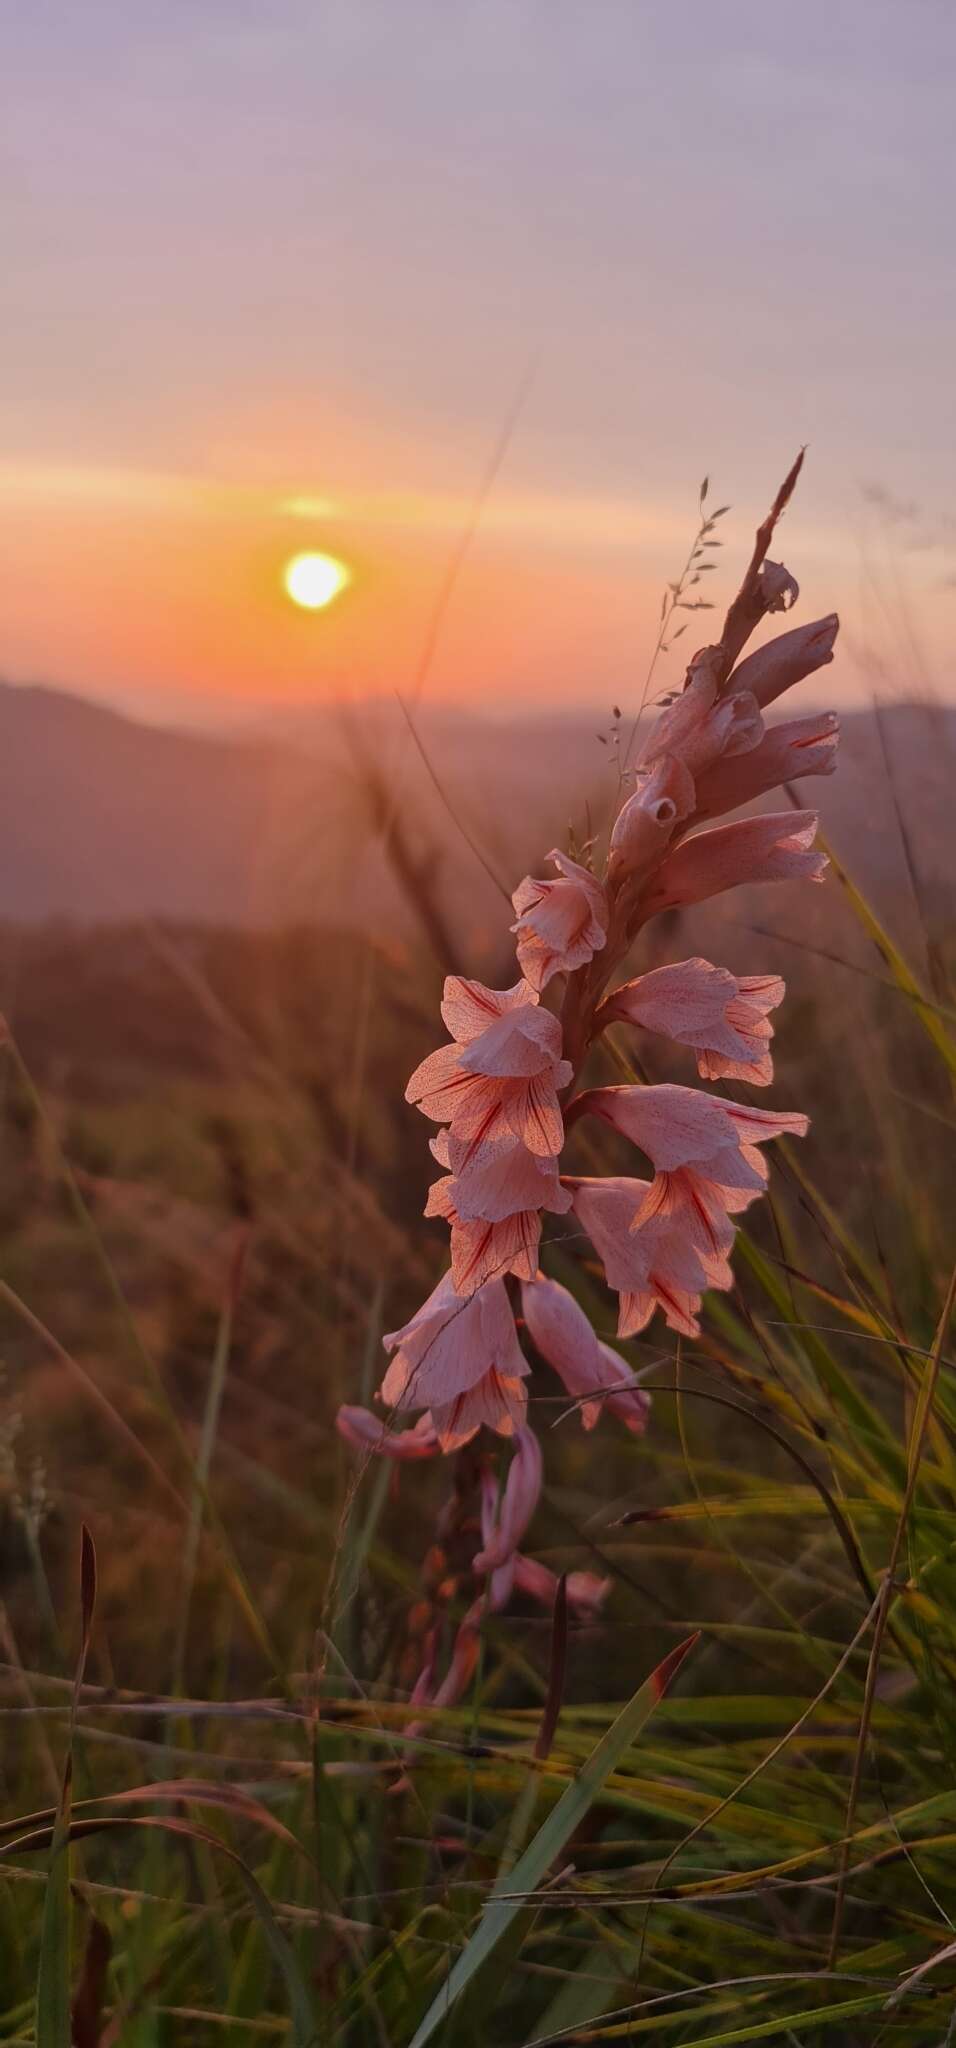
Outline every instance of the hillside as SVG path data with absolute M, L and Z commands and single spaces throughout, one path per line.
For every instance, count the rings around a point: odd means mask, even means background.
M 155 728 L 54 689 L 0 685 L 0 916 L 29 923 L 56 916 L 107 922 L 146 915 L 252 925 L 303 916 L 339 926 L 367 924 L 388 938 L 403 937 L 415 919 L 415 869 L 426 868 L 447 929 L 456 928 L 463 951 L 479 954 L 501 922 L 501 897 L 463 836 L 461 825 L 508 884 L 565 832 L 572 815 L 584 830 L 586 802 L 596 823 L 606 811 L 615 784 L 608 757 L 588 714 L 504 723 L 473 714 L 423 709 L 417 725 L 443 799 L 396 708 L 374 703 L 353 714 L 313 713 L 271 733 L 229 738 Z M 956 711 L 897 704 L 884 711 L 849 714 L 838 776 L 807 788 L 836 844 L 888 909 L 912 907 L 908 860 L 930 921 L 944 915 L 946 882 L 952 871 L 951 771 L 956 740 Z M 401 841 L 384 857 L 381 827 L 395 818 Z

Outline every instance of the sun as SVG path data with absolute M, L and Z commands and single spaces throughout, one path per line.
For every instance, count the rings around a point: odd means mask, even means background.
M 342 562 L 327 554 L 314 552 L 296 554 L 286 563 L 283 575 L 284 588 L 289 597 L 297 606 L 309 610 L 319 610 L 330 604 L 351 581 L 348 569 Z

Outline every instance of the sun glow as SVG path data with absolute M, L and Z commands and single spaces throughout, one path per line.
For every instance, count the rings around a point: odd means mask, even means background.
M 309 610 L 322 609 L 331 603 L 350 582 L 350 574 L 345 565 L 332 556 L 315 552 L 299 553 L 288 561 L 283 572 L 284 587 L 289 597 L 297 606 Z

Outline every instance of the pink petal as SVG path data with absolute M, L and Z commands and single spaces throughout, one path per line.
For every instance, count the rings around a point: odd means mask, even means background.
M 605 1406 L 632 1430 L 644 1431 L 650 1399 L 638 1389 L 632 1371 L 616 1352 L 598 1340 L 586 1315 L 566 1288 L 539 1273 L 532 1283 L 522 1287 L 522 1308 L 529 1333 L 539 1353 L 557 1373 L 570 1395 L 583 1402 L 581 1417 L 585 1429 L 593 1428 Z
M 457 1449 L 470 1440 L 483 1425 L 504 1436 L 512 1436 L 524 1421 L 527 1396 L 522 1380 L 502 1375 L 491 1369 L 479 1382 L 444 1405 L 432 1404 L 432 1420 L 443 1450 L 447 1452 Z
M 705 819 L 739 807 L 781 784 L 810 774 L 831 774 L 836 766 L 836 752 L 840 736 L 838 719 L 833 712 L 823 712 L 813 716 L 782 723 L 768 730 L 760 744 L 744 755 L 717 760 L 697 783 L 697 815 Z
M 365 1408 L 341 1406 L 336 1417 L 336 1429 L 351 1448 L 399 1462 L 405 1461 L 414 1462 L 434 1456 L 439 1450 L 438 1438 L 428 1415 L 422 1416 L 410 1430 L 394 1431 Z
M 816 812 L 793 811 L 750 818 L 691 836 L 672 850 L 651 882 L 641 904 L 645 914 L 702 901 L 738 884 L 801 879 L 821 882 L 827 862 L 824 855 L 810 851 L 818 820 Z
M 694 782 L 686 766 L 674 754 L 661 757 L 646 774 L 640 776 L 634 792 L 619 811 L 611 834 L 608 873 L 617 884 L 628 875 L 636 874 L 662 855 L 677 824 L 692 814 L 695 801 Z
M 728 685 L 728 692 L 750 691 L 763 709 L 791 686 L 832 661 L 834 644 L 839 628 L 838 615 L 830 615 L 777 636 L 745 658 L 733 672 Z
M 519 1346 L 507 1294 L 501 1279 L 491 1281 L 467 1299 L 460 1298 L 453 1288 L 451 1275 L 446 1275 L 416 1318 L 401 1331 L 383 1339 L 387 1349 L 395 1350 L 380 1391 L 387 1405 L 408 1408 L 444 1408 L 480 1383 L 492 1370 L 507 1379 L 524 1377 L 528 1369 Z M 437 1414 L 432 1413 L 436 1429 L 442 1434 Z
M 561 1026 L 558 1018 L 546 1010 L 525 1006 L 502 1016 L 474 1038 L 464 1052 L 459 1055 L 462 1067 L 471 1072 L 492 1076 L 528 1077 L 554 1070 L 561 1060 L 562 1042 Z
M 441 1013 L 443 1020 L 453 1039 L 466 1044 L 482 1032 L 499 1017 L 518 1007 L 536 1004 L 537 996 L 525 981 L 519 981 L 515 986 L 504 991 L 491 990 L 479 982 L 452 975 L 445 980 Z
M 482 1525 L 483 1547 L 473 1560 L 475 1572 L 486 1573 L 504 1564 L 517 1549 L 531 1521 L 539 1500 L 543 1478 L 543 1459 L 538 1439 L 530 1428 L 523 1426 L 515 1434 L 515 1446 L 499 1508 L 496 1498 L 486 1513 L 487 1502 L 483 1502 Z

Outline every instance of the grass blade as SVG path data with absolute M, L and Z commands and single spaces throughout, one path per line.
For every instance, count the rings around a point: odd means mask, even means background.
M 599 1795 L 607 1779 L 631 1747 L 699 1638 L 695 1634 L 676 1647 L 651 1674 L 606 1733 L 512 1870 L 495 1887 L 484 1915 L 416 2032 L 410 2048 L 424 2048 L 526 1904 L 528 1895 L 540 1886 L 552 1864 Z

